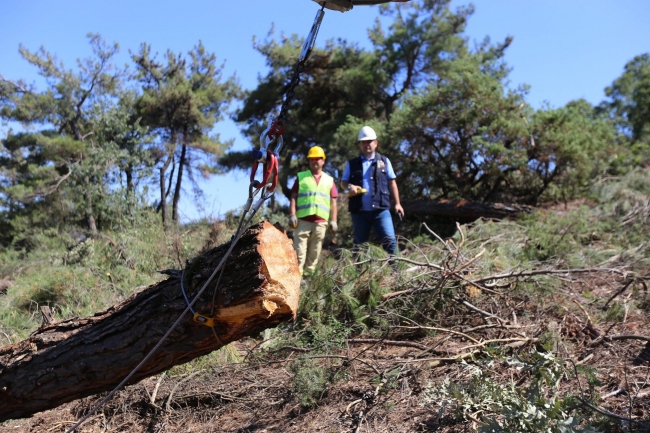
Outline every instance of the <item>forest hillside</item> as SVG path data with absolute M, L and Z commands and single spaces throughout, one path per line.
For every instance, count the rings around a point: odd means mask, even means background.
M 401 254 L 390 258 L 373 242 L 354 252 L 346 196 L 339 197 L 339 232 L 327 238 L 317 273 L 302 280 L 300 305 L 296 319 L 129 386 L 103 405 L 78 431 L 327 432 L 635 432 L 650 431 L 649 225 L 650 205 L 650 53 L 640 53 L 623 66 L 623 73 L 605 89 L 606 98 L 597 105 L 578 99 L 558 108 L 533 108 L 526 103 L 527 86 L 512 87 L 503 57 L 512 39 L 470 47 L 464 33 L 472 8 L 449 9 L 449 0 L 422 0 L 381 8 L 393 24 L 369 29 L 373 48 L 363 49 L 341 39 L 313 52 L 288 107 L 284 146 L 279 154 L 279 186 L 250 223 L 266 220 L 288 230 L 288 210 L 277 197 L 288 195 L 296 173 L 307 168 L 304 156 L 313 145 L 323 146 L 328 156 L 325 168 L 339 182 L 347 160 L 355 156 L 355 138 L 362 125 L 371 125 L 379 135 L 380 151 L 392 161 L 403 202 L 421 206 L 449 202 L 520 209 L 507 218 L 410 212 L 395 221 Z M 281 36 L 254 43 L 267 65 L 255 89 L 242 89 L 236 78 L 224 76 L 222 68 L 200 42 L 183 55 L 169 51 L 159 59 L 144 42 L 126 69 L 112 62 L 120 46 L 91 33 L 92 56 L 70 69 L 44 48 L 35 52 L 21 46 L 22 58 L 46 78 L 44 88 L 0 75 L 0 118 L 11 128 L 0 140 L 0 339 L 3 345 L 25 340 L 44 323 L 95 315 L 185 268 L 193 257 L 229 242 L 239 226 L 243 209 L 196 221 L 182 221 L 181 196 L 204 197 L 198 179 L 229 171 L 250 172 L 253 163 L 249 152 L 239 152 L 212 131 L 227 115 L 236 120 L 253 148 L 285 97 L 301 47 L 301 38 Z M 64 432 L 99 402 L 104 394 L 84 398 L 32 417 L 0 423 L 0 432 Z

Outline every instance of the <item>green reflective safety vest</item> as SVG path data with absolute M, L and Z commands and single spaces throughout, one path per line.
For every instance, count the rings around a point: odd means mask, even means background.
M 319 183 L 317 184 L 314 177 L 310 171 L 304 171 L 297 174 L 299 184 L 298 193 L 296 204 L 296 218 L 303 218 L 312 215 L 316 215 L 326 220 L 329 220 L 330 212 L 330 194 L 334 183 L 334 179 L 326 173 L 322 173 Z

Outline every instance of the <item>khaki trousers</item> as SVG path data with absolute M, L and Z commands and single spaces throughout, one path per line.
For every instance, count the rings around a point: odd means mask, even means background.
M 301 275 L 303 274 L 303 268 L 305 273 L 312 273 L 315 271 L 322 248 L 322 243 L 325 237 L 328 225 L 328 222 L 314 223 L 298 219 L 298 225 L 293 234 L 294 248 L 297 253 Z

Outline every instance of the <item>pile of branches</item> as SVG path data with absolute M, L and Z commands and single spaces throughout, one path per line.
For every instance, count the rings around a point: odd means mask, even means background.
M 345 293 L 347 281 L 344 276 L 346 267 L 374 269 L 376 273 L 362 271 L 356 276 L 355 297 L 366 301 L 365 329 L 345 340 L 347 355 L 317 355 L 341 358 L 347 365 L 356 363 L 382 378 L 397 374 L 397 379 L 420 377 L 422 373 L 454 364 L 474 363 L 484 370 L 489 369 L 492 376 L 515 382 L 522 387 L 531 377 L 500 362 L 525 357 L 532 352 L 552 354 L 564 372 L 552 392 L 560 391 L 560 397 L 572 402 L 571 411 L 579 411 L 583 418 L 599 417 L 616 424 L 650 429 L 650 368 L 650 334 L 647 330 L 647 284 L 650 274 L 638 274 L 622 266 L 574 268 L 550 266 L 534 269 L 489 273 L 482 261 L 487 249 L 468 245 L 462 226 L 457 226 L 461 241 L 444 240 L 424 224 L 425 229 L 439 242 L 427 252 L 411 244 L 411 253 L 402 257 L 372 258 L 372 251 L 367 255 L 357 254 L 353 263 L 332 267 L 326 277 L 339 283 L 328 289 Z M 376 355 L 389 346 L 408 349 L 397 357 L 382 357 Z M 479 408 L 475 414 L 465 411 L 463 420 L 486 425 L 477 416 L 486 411 Z M 309 349 L 291 349 L 305 352 L 319 349 L 315 347 Z M 374 295 L 378 296 L 375 306 L 370 299 Z M 500 364 L 491 364 L 486 360 L 499 360 Z

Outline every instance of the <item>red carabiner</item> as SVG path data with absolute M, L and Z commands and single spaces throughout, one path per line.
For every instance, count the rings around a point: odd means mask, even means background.
M 271 167 L 269 172 L 270 172 L 273 177 L 271 183 L 271 187 L 266 190 L 269 192 L 273 192 L 277 186 L 279 174 L 279 164 L 276 155 L 272 153 L 270 154 L 271 162 Z
M 255 180 L 255 176 L 259 163 L 258 159 L 254 161 L 250 178 L 250 181 L 254 188 L 257 189 L 263 188 L 269 182 L 269 178 L 273 175 L 273 177 L 271 180 L 271 187 L 266 191 L 274 191 L 278 181 L 278 164 L 277 157 L 272 152 L 268 151 L 267 152 L 266 160 L 263 165 L 263 178 L 261 182 L 253 184 Z
M 284 126 L 283 122 L 280 121 L 280 119 L 276 119 L 272 124 L 267 133 L 267 137 L 272 140 L 276 140 L 281 136 L 284 134 Z

